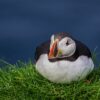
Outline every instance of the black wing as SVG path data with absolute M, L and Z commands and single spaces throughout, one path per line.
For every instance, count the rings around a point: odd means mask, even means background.
M 36 47 L 35 55 L 34 59 L 35 57 L 35 61 L 37 61 L 39 58 L 41 54 L 48 54 L 49 53 L 50 41 L 51 40 L 49 40 L 45 42 Z
M 84 44 L 81 42 L 77 40 L 76 41 L 77 52 L 79 56 L 82 55 L 84 55 L 90 57 L 92 56 L 90 51 L 88 47 Z

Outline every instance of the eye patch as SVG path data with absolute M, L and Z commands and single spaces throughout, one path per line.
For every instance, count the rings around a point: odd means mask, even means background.
M 69 45 L 69 42 L 67 40 L 66 45 Z

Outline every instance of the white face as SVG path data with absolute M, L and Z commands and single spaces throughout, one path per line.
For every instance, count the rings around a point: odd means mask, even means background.
M 63 38 L 63 39 L 59 41 L 57 47 L 58 45 L 58 50 L 59 50 L 63 53 L 61 54 L 68 57 L 74 54 L 76 50 L 76 46 L 75 41 L 68 37 L 67 37 Z

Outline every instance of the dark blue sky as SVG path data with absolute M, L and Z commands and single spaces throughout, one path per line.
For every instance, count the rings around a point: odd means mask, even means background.
M 99 52 L 100 50 L 100 0 L 0 0 L 0 58 L 14 63 L 18 60 L 21 60 L 26 61 L 30 58 L 33 58 L 36 45 L 46 40 L 50 37 L 52 33 L 57 32 L 71 32 L 73 36 L 77 38 L 79 40 L 84 42 L 92 51 L 97 47 L 98 47 L 97 52 Z

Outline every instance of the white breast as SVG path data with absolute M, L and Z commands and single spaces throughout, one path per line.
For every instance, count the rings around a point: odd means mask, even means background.
M 81 56 L 75 61 L 71 61 L 73 62 L 64 60 L 63 61 L 51 62 L 48 60 L 48 58 L 47 54 L 43 54 L 43 56 L 42 54 L 36 64 L 36 70 L 43 76 L 49 80 L 53 82 L 60 83 L 70 83 L 72 81 L 76 81 L 84 78 L 93 70 L 94 66 L 92 59 L 85 56 Z

